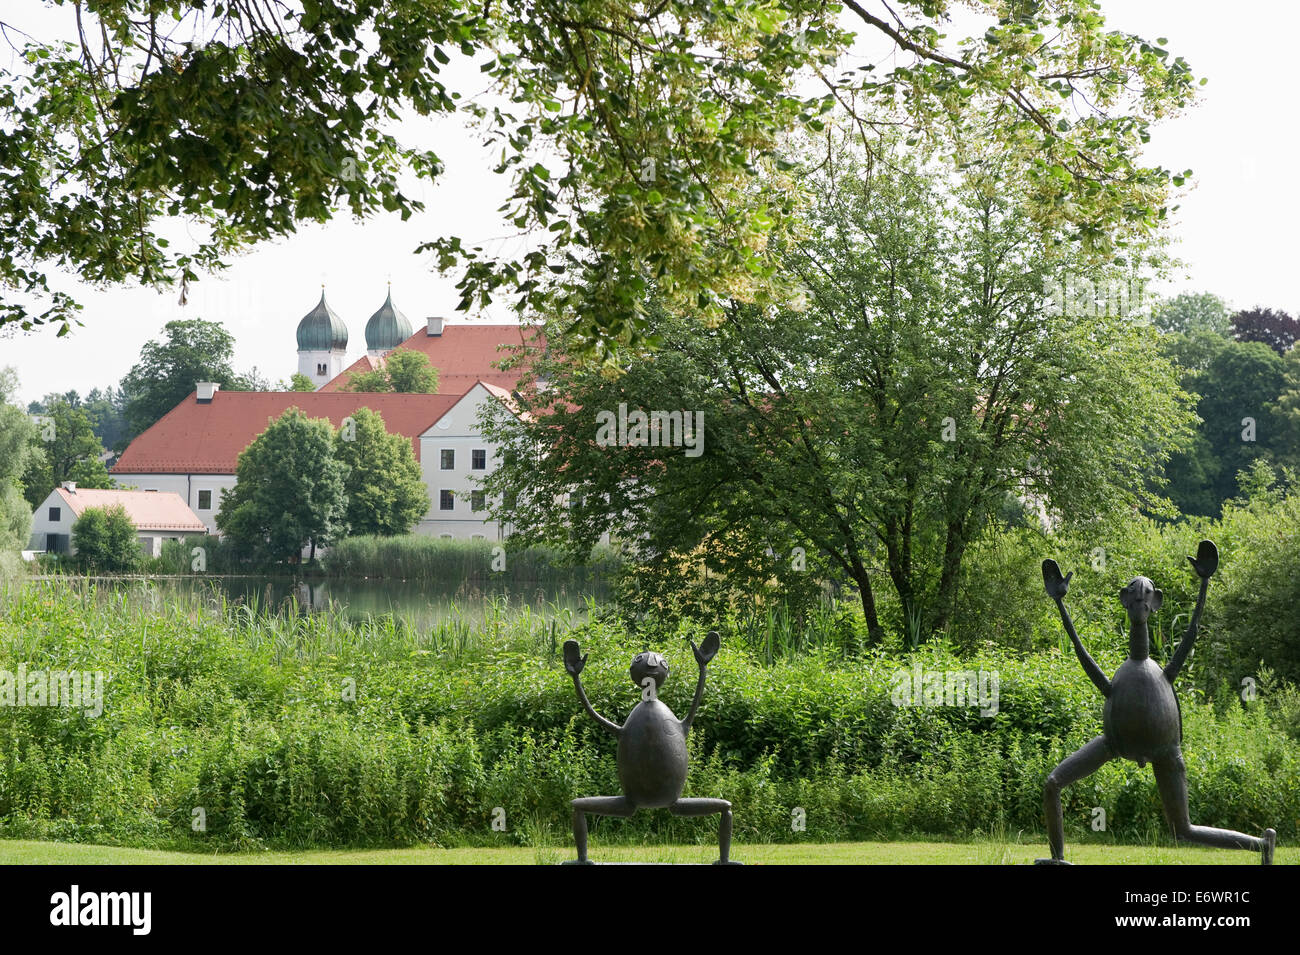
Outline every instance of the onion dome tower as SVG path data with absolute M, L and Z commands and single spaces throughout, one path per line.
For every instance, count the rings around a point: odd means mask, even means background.
M 390 284 L 387 298 L 384 303 L 368 320 L 365 331 L 367 353 L 372 359 L 381 359 L 413 335 L 413 328 L 409 320 L 392 304 Z
M 315 308 L 302 318 L 297 328 L 298 361 L 298 371 L 312 380 L 318 390 L 343 371 L 345 355 L 348 343 L 348 332 L 343 320 L 327 305 L 323 284 L 321 298 Z

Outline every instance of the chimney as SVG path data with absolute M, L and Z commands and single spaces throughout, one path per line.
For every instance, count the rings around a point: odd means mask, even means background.
M 77 487 L 76 483 L 71 481 L 64 481 L 61 486 L 64 489 L 74 494 L 76 493 Z
M 427 320 L 427 335 L 430 337 L 437 337 L 442 335 L 444 318 L 431 316 Z
M 196 385 L 196 399 L 198 403 L 210 403 L 220 387 L 218 383 L 210 382 L 198 382 Z

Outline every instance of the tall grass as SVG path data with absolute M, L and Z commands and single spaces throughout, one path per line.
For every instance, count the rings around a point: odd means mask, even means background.
M 607 546 L 597 547 L 585 563 L 575 564 L 558 548 L 540 547 L 512 550 L 496 542 L 473 540 L 451 540 L 420 535 L 393 537 L 361 536 L 346 538 L 330 548 L 323 561 L 327 576 L 417 579 L 454 582 L 484 587 L 500 585 L 588 586 L 606 584 L 618 570 L 620 561 L 615 551 Z

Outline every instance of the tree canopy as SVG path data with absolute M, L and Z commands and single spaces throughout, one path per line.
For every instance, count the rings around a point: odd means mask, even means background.
M 345 517 L 351 534 L 383 535 L 388 536 L 406 534 L 427 512 L 431 503 L 409 439 L 401 435 L 387 433 L 381 414 L 362 407 L 336 433 L 335 454 L 347 471 L 344 487 L 347 500 Z
M 151 340 L 142 348 L 140 359 L 122 380 L 121 389 L 125 397 L 125 412 L 133 436 L 141 433 L 170 411 L 194 390 L 199 381 L 214 382 L 228 390 L 264 390 L 232 370 L 235 338 L 219 323 L 198 319 L 170 321 L 164 327 L 165 341 Z
M 31 520 L 31 510 L 22 493 L 23 478 L 32 450 L 32 441 L 36 431 L 35 423 L 11 400 L 16 396 L 18 381 L 16 372 L 10 367 L 0 368 L 0 578 L 10 576 L 17 567 L 16 552 L 26 548 L 29 539 Z
M 1267 345 L 1280 355 L 1284 355 L 1300 338 L 1300 320 L 1283 311 L 1257 307 L 1239 312 L 1231 319 L 1233 336 L 1238 340 L 1245 342 L 1257 342 Z
M 1218 296 L 1207 292 L 1197 293 L 1182 293 L 1164 302 L 1159 303 L 1153 311 L 1153 325 L 1163 333 L 1178 334 L 1187 334 L 1195 332 L 1207 332 L 1226 337 L 1231 332 L 1232 312 L 1226 302 Z
M 65 481 L 77 481 L 79 475 L 87 477 L 86 486 L 112 487 L 106 468 L 97 460 L 103 448 L 85 409 L 78 403 L 74 405 L 65 396 L 49 399 L 36 418 L 36 427 L 32 430 L 30 452 L 26 459 L 23 480 L 25 497 L 32 508 L 36 507 L 57 487 Z
M 382 359 L 377 367 L 369 371 L 354 373 L 347 382 L 345 391 L 361 393 L 406 393 L 433 394 L 437 392 L 439 379 L 438 370 L 432 366 L 427 355 L 421 352 L 407 349 L 399 349 L 391 352 Z
M 708 331 L 660 309 L 654 327 L 664 344 L 653 362 L 633 362 L 613 381 L 556 352 L 538 368 L 565 401 L 527 384 L 521 409 L 494 407 L 484 425 L 503 452 L 503 464 L 487 481 L 498 514 L 528 540 L 565 542 L 582 554 L 609 529 L 645 569 L 649 596 L 693 593 L 721 597 L 738 581 L 778 579 L 783 587 L 806 588 L 809 569 L 857 588 L 872 637 L 879 639 L 886 604 L 898 630 L 929 634 L 946 627 L 967 548 L 1012 492 L 1061 521 L 1079 523 L 1110 513 L 1163 507 L 1147 476 L 1188 434 L 1193 419 L 1171 363 L 1158 352 L 1153 328 L 1100 308 L 1053 315 L 1046 290 L 1058 283 L 1086 281 L 1097 287 L 1129 280 L 1128 269 L 1098 262 L 1069 242 L 1044 242 L 1040 225 L 992 167 L 949 183 L 924 175 L 902 149 L 888 157 L 894 172 L 865 176 L 861 160 L 809 170 L 805 181 L 817 196 L 810 239 L 784 248 L 783 262 L 808 297 L 804 308 L 779 310 L 737 305 Z M 598 427 L 601 413 L 629 421 L 616 441 Z M 696 444 L 669 438 L 675 423 L 663 413 L 680 413 L 677 430 L 697 424 Z
M 274 421 L 239 455 L 236 468 L 237 485 L 223 494 L 216 518 L 217 527 L 246 555 L 278 561 L 296 561 L 301 551 L 310 544 L 313 558 L 317 545 L 327 544 L 346 533 L 344 484 L 347 471 L 334 454 L 334 431 L 326 419 L 309 419 L 299 408 L 290 408 Z
M 1144 165 L 1140 153 L 1152 125 L 1191 102 L 1196 83 L 1187 63 L 1154 41 L 1109 28 L 1094 0 L 903 0 L 889 5 L 873 0 L 668 0 L 641 6 L 614 0 L 528 0 L 498 4 L 464 0 L 335 0 L 294 5 L 276 0 L 102 0 L 86 5 L 55 0 L 69 10 L 70 38 L 23 37 L 21 58 L 0 70 L 0 324 L 69 324 L 79 305 L 47 280 L 49 268 L 73 269 L 88 282 L 190 283 L 228 263 L 236 250 L 337 214 L 411 213 L 422 208 L 398 173 L 434 182 L 445 172 L 439 156 L 400 137 L 401 124 L 415 116 L 459 115 L 476 120 L 514 189 L 503 216 L 530 237 L 517 254 L 494 254 L 455 235 L 432 236 L 420 249 L 459 274 L 463 309 L 505 294 L 529 317 L 553 316 L 601 355 L 645 337 L 648 282 L 662 302 L 707 324 L 722 320 L 733 302 L 781 306 L 793 291 L 782 284 L 778 249 L 800 222 L 802 188 L 779 153 L 790 131 L 817 132 L 831 113 L 849 120 L 867 145 L 883 130 L 957 146 L 950 157 L 960 165 L 994 153 L 1029 187 L 1032 217 L 1106 251 L 1162 221 L 1167 188 L 1183 175 Z M 176 216 L 190 221 L 193 241 L 173 249 L 162 227 Z M 867 64 L 845 56 L 856 39 L 884 52 Z M 965 36 L 952 31 L 957 10 L 974 25 Z

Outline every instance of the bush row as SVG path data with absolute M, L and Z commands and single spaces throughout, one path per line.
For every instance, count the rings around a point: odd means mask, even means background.
M 582 715 L 549 633 L 542 626 L 508 628 L 495 642 L 453 652 L 416 633 L 377 630 L 306 616 L 291 623 L 245 614 L 226 619 L 197 603 L 154 609 L 52 583 L 30 583 L 0 606 L 0 669 L 74 669 L 107 673 L 102 716 L 62 707 L 0 707 L 0 834 L 209 849 L 530 842 L 567 833 L 571 797 L 618 792 L 613 741 Z M 1041 782 L 1055 763 L 1099 731 L 1100 701 L 1072 658 L 1052 649 L 1025 657 L 996 647 L 962 657 L 935 645 L 908 655 L 815 653 L 769 665 L 724 633 L 724 648 L 710 669 L 705 705 L 691 738 L 693 765 L 687 792 L 731 799 L 738 833 L 747 840 L 831 840 L 927 835 L 959 839 L 980 831 L 1041 829 Z M 1193 820 L 1255 832 L 1270 824 L 1287 840 L 1300 833 L 1300 743 L 1284 731 L 1287 691 L 1266 684 L 1254 705 L 1183 696 Z M 1164 830 L 1151 771 L 1116 762 L 1066 792 L 1066 813 L 1073 839 L 1086 834 L 1094 807 L 1106 809 L 1110 837 L 1145 840 Z M 583 677 L 596 709 L 620 721 L 639 697 L 625 670 L 645 642 L 608 619 L 572 632 L 591 656 Z M 985 717 L 970 707 L 895 706 L 900 672 L 981 671 L 998 674 L 998 713 Z M 717 823 L 654 813 L 597 824 L 597 839 L 709 840 Z M 695 668 L 687 638 L 699 630 L 685 626 L 657 637 L 673 671 L 662 698 L 682 717 L 693 692 Z M 496 808 L 505 810 L 507 833 L 491 829 Z M 805 813 L 806 831 L 791 828 L 795 809 Z M 1117 655 L 1102 650 L 1102 666 L 1113 669 Z

